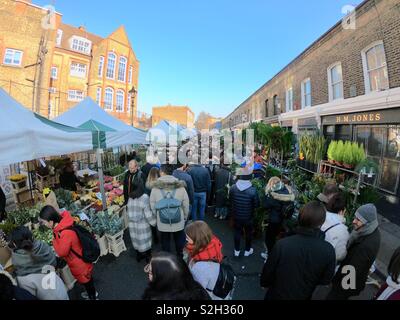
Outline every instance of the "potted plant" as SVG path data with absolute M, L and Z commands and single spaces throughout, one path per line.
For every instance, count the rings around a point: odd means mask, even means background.
M 337 145 L 336 149 L 335 150 L 334 156 L 335 164 L 339 166 L 343 166 L 343 159 L 344 149 L 344 145 L 343 141 L 340 140 Z
M 322 159 L 323 159 L 324 155 L 326 140 L 323 136 L 316 135 L 313 139 L 314 141 L 312 147 L 313 145 L 314 153 L 314 162 L 313 160 L 314 167 L 312 171 L 317 172 L 318 168 L 318 165 Z
M 332 141 L 329 146 L 328 149 L 327 153 L 328 161 L 331 164 L 335 164 L 334 157 L 335 151 L 337 147 L 338 142 L 336 141 Z
M 20 190 L 26 187 L 27 185 L 27 176 L 22 174 L 17 174 L 9 177 L 10 182 L 11 182 L 14 189 L 15 190 Z
M 346 141 L 343 148 L 343 156 L 342 158 L 343 162 L 343 166 L 348 169 L 352 169 L 354 166 L 353 145 L 350 141 Z
M 374 184 L 375 178 L 379 172 L 379 167 L 377 163 L 370 159 L 366 158 L 358 164 L 356 168 L 356 170 L 359 174 L 363 175 L 364 178 L 366 178 L 366 182 L 370 184 Z
M 353 148 L 354 165 L 355 167 L 360 163 L 365 160 L 366 157 L 364 148 L 363 144 L 359 145 L 358 143 L 354 142 L 353 145 L 354 150 Z

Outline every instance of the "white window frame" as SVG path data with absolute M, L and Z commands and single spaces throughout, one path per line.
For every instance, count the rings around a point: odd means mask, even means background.
M 113 111 L 114 97 L 114 89 L 110 87 L 108 87 L 105 89 L 104 100 L 104 104 L 103 102 L 104 108 L 104 110 L 111 111 Z M 109 90 L 111 93 L 111 106 L 109 109 L 108 105 L 107 96 Z
M 51 119 L 55 117 L 55 103 L 54 105 L 53 101 L 50 100 L 49 103 L 49 118 Z
M 55 87 L 49 87 L 49 93 L 52 94 L 56 94 L 57 92 L 57 88 Z
M 126 57 L 122 56 L 120 56 L 118 66 L 118 75 L 117 77 L 118 81 L 122 82 L 126 82 L 126 75 L 128 63 L 128 59 Z M 121 69 L 121 61 L 124 65 L 124 69 Z M 121 77 L 122 76 L 124 77 Z
M 85 38 L 77 36 L 72 36 L 70 40 L 70 46 L 71 50 L 88 55 L 90 55 L 91 51 L 92 43 L 91 41 Z M 77 42 L 75 46 L 75 41 Z
M 291 87 L 286 90 L 286 112 L 290 112 L 293 111 L 293 104 L 294 106 L 293 99 L 293 87 Z
M 56 80 L 58 79 L 58 67 L 54 66 L 51 69 L 51 79 Z
M 73 89 L 69 90 L 68 91 L 68 95 L 67 100 L 73 102 L 79 102 L 83 100 L 85 96 L 84 93 L 84 91 Z
M 86 78 L 87 74 L 87 65 L 79 62 L 71 62 L 70 67 L 70 75 L 74 77 L 82 78 Z
M 328 79 L 328 87 L 329 97 L 329 101 L 341 100 L 344 99 L 344 95 L 343 78 L 343 71 L 341 62 L 337 62 L 328 67 L 327 71 Z M 332 74 L 332 70 L 337 67 L 340 67 L 342 76 L 341 81 L 334 83 L 333 84 Z M 338 98 L 334 98 L 334 92 L 333 87 L 339 84 L 341 85 L 342 97 Z
M 311 79 L 309 78 L 307 78 L 303 80 L 301 84 L 301 92 L 302 98 L 301 96 L 302 105 L 302 109 L 304 109 L 308 108 L 312 106 L 312 92 Z M 306 85 L 309 81 L 310 85 L 310 105 L 306 105 L 306 101 L 305 97 L 306 95 L 305 88 L 306 90 Z
M 63 30 L 59 29 L 57 31 L 56 44 L 57 46 L 61 46 L 63 33 Z
M 117 62 L 117 55 L 113 52 L 109 52 L 107 56 L 107 60 L 106 77 L 107 79 L 111 79 L 114 80 L 115 78 L 115 74 Z M 109 75 L 109 71 L 112 71 L 109 69 L 110 61 L 110 57 L 111 55 L 114 56 L 114 63 L 112 72 L 112 76 Z
M 129 84 L 132 84 L 133 76 L 133 66 L 129 66 L 129 78 L 128 76 L 129 80 Z
M 8 66 L 12 66 L 19 67 L 22 65 L 23 56 L 24 52 L 21 50 L 14 49 L 8 48 L 6 48 L 3 60 L 3 64 Z M 7 52 L 8 54 L 8 52 L 12 54 L 12 59 L 11 63 L 6 62 Z M 15 59 L 15 55 L 16 53 L 20 53 L 21 54 L 20 59 L 18 63 L 16 63 Z
M 96 103 L 100 106 L 102 106 L 102 89 L 101 87 L 97 87 L 96 94 Z
M 116 112 L 121 113 L 125 112 L 124 111 L 125 97 L 125 92 L 122 90 L 120 89 L 116 91 Z M 119 101 L 121 97 L 122 97 L 122 101 Z M 122 109 L 119 109 L 119 107 L 122 107 Z M 118 103 L 121 102 L 120 104 Z
M 362 56 L 363 70 L 364 75 L 365 93 L 368 94 L 374 91 L 371 90 L 371 84 L 370 77 L 369 73 L 372 71 L 384 68 L 386 68 L 386 72 L 388 73 L 386 52 L 383 41 L 379 40 L 370 44 L 370 45 L 363 49 L 361 53 Z M 373 70 L 368 70 L 368 67 L 367 52 L 379 45 L 382 45 L 383 47 L 385 59 L 385 65 L 380 67 Z M 380 89 L 380 91 L 384 90 L 388 90 L 390 88 L 389 79 L 388 77 L 388 87 L 384 89 Z
M 100 56 L 99 61 L 98 76 L 102 78 L 104 73 L 104 72 L 105 57 L 104 56 Z

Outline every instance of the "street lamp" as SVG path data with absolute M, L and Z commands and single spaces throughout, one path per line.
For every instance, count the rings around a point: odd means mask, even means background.
M 132 128 L 134 126 L 133 121 L 133 117 L 134 107 L 135 99 L 137 92 L 137 91 L 134 85 L 133 85 L 131 90 L 129 92 L 131 95 L 131 124 Z

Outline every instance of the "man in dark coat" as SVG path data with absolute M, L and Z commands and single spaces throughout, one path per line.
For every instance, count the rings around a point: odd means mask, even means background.
M 299 218 L 299 226 L 296 235 L 285 238 L 277 242 L 265 265 L 262 273 L 260 282 L 261 286 L 268 289 L 265 298 L 267 300 L 310 300 L 317 285 L 328 285 L 331 281 L 334 275 L 336 263 L 336 258 L 333 246 L 324 240 L 324 235 L 320 229 L 324 222 L 326 217 L 326 211 L 323 205 L 319 202 L 313 201 L 304 206 L 300 211 Z
M 192 206 L 194 201 L 194 187 L 192 177 L 186 172 L 187 168 L 187 165 L 183 165 L 174 170 L 172 175 L 179 180 L 183 181 L 187 184 L 185 188 L 188 195 L 189 199 L 190 206 Z
M 82 188 L 84 185 L 77 177 L 74 171 L 73 165 L 72 162 L 68 162 L 65 166 L 63 171 L 61 175 L 60 176 L 60 185 L 63 189 L 76 192 L 77 190 L 77 184 L 79 184 Z
M 237 258 L 240 254 L 240 247 L 241 235 L 244 229 L 245 235 L 245 243 L 246 241 L 244 257 L 247 257 L 253 254 L 253 248 L 251 247 L 252 241 L 252 235 L 254 224 L 254 215 L 255 211 L 260 205 L 259 197 L 256 188 L 251 184 L 252 175 L 250 172 L 246 173 L 242 171 L 243 175 L 239 176 L 239 179 L 236 184 L 231 187 L 229 194 L 230 213 L 234 221 L 234 245 L 235 247 L 234 254 Z
M 0 221 L 3 221 L 6 217 L 6 210 L 5 212 L 6 204 L 6 197 L 0 185 Z
M 227 202 L 228 194 L 230 187 L 234 184 L 234 180 L 229 167 L 222 163 L 221 162 L 220 166 L 215 169 L 215 193 L 216 209 L 215 218 L 220 218 L 221 220 L 226 219 L 228 212 L 228 206 Z
M 203 166 L 199 164 L 195 164 L 190 166 L 187 172 L 192 177 L 194 188 L 194 202 L 192 208 L 192 221 L 200 220 L 204 220 L 207 201 L 207 194 L 209 195 L 211 191 L 211 178 L 208 170 Z
M 346 300 L 353 296 L 359 295 L 364 289 L 371 267 L 376 259 L 380 246 L 380 234 L 378 226 L 377 208 L 372 204 L 367 204 L 362 206 L 356 211 L 355 218 L 353 222 L 354 229 L 351 234 L 349 239 L 347 255 L 345 259 L 341 263 L 340 267 L 333 280 L 332 289 L 327 298 L 329 300 Z M 350 277 L 348 266 L 353 266 L 355 272 L 354 287 L 346 288 L 343 287 L 343 281 L 350 286 L 352 281 L 346 281 L 345 277 Z
M 124 194 L 125 205 L 127 204 L 129 199 L 129 195 L 132 191 L 133 190 L 132 185 L 142 184 L 144 189 L 145 182 L 144 179 L 143 174 L 140 170 L 138 164 L 136 160 L 131 160 L 129 163 L 129 169 L 125 175 L 123 188 Z

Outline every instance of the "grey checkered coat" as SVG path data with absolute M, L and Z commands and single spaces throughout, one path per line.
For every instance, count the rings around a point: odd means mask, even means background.
M 144 252 L 150 250 L 152 246 L 152 237 L 151 226 L 156 226 L 157 221 L 156 216 L 150 209 L 149 196 L 144 193 L 140 198 L 134 199 L 129 199 L 127 206 L 129 222 L 129 230 L 132 243 L 134 248 L 140 252 Z

